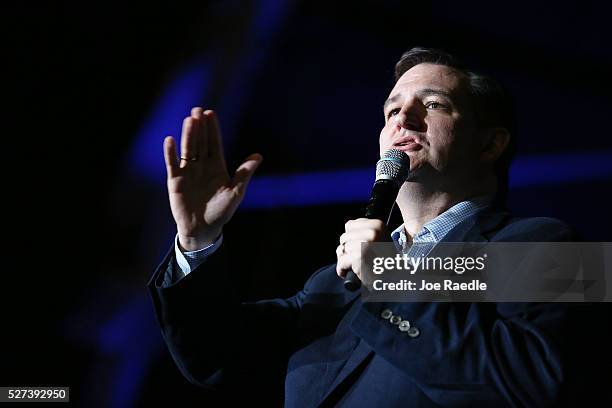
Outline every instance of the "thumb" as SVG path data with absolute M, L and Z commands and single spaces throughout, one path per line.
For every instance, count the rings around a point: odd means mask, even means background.
M 246 159 L 237 169 L 232 180 L 232 185 L 233 189 L 237 190 L 240 194 L 243 194 L 252 176 L 261 163 L 263 158 L 260 154 L 256 153 L 246 158 Z

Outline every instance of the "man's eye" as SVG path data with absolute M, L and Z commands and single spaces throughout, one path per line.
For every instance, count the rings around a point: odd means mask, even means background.
M 395 108 L 395 109 L 390 110 L 387 115 L 387 118 L 392 118 L 390 117 L 394 116 L 399 113 L 400 109 L 399 108 Z
M 426 103 L 425 107 L 429 109 L 430 108 L 437 109 L 442 108 L 446 107 L 445 106 L 437 102 L 430 102 Z

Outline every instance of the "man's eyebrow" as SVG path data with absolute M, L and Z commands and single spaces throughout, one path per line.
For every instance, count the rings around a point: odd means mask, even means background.
M 425 88 L 416 92 L 416 95 L 422 98 L 430 95 L 439 96 L 446 98 L 451 101 L 453 100 L 452 94 L 444 90 L 438 89 L 429 88 Z M 385 101 L 383 106 L 383 110 L 386 110 L 387 106 L 401 98 L 401 94 L 396 94 Z
M 421 90 L 417 91 L 417 95 L 422 97 L 431 95 L 440 96 L 444 97 L 452 101 L 452 94 L 444 90 L 438 89 L 426 88 Z
M 400 96 L 401 95 L 397 94 L 393 96 L 388 98 L 384 103 L 383 107 L 383 111 L 385 111 L 388 105 L 394 102 L 400 98 Z

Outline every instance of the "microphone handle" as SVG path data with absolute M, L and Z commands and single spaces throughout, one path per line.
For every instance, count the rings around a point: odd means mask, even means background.
M 399 187 L 393 180 L 382 179 L 376 181 L 373 185 L 369 200 L 366 206 L 365 213 L 365 218 L 374 219 L 379 219 L 387 225 L 399 190 Z M 345 288 L 350 291 L 357 291 L 361 286 L 361 282 L 356 274 L 350 269 L 345 276 L 343 284 Z

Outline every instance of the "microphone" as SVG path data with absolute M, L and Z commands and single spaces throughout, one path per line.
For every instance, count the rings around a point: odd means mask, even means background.
M 404 152 L 398 149 L 390 149 L 384 153 L 381 159 L 377 162 L 376 169 L 376 179 L 371 191 L 369 200 L 365 209 L 365 218 L 382 220 L 387 225 L 400 188 L 407 178 L 410 167 L 410 161 L 408 155 Z M 343 283 L 345 288 L 350 291 L 355 291 L 360 288 L 361 282 L 356 274 L 352 270 L 348 270 Z

